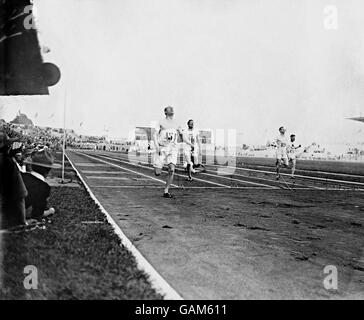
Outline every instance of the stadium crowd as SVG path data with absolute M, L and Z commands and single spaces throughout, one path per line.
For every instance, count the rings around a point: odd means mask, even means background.
M 45 180 L 51 169 L 58 167 L 54 162 L 54 152 L 59 149 L 62 144 L 61 139 L 50 135 L 47 131 L 38 127 L 27 128 L 24 130 L 20 127 L 8 123 L 0 119 L 0 230 L 5 230 L 11 232 L 20 232 L 33 230 L 39 227 L 43 228 L 46 221 L 55 213 L 55 209 L 49 206 L 48 201 L 50 194 L 50 187 Z

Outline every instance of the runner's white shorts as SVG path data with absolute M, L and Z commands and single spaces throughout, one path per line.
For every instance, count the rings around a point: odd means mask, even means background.
M 155 153 L 154 162 L 154 167 L 162 169 L 164 165 L 174 164 L 175 166 L 177 163 L 178 151 L 178 147 L 176 146 L 161 146 L 160 148 L 160 152 L 159 154 Z
M 286 162 L 288 162 L 288 157 L 286 148 L 278 148 L 276 151 L 276 159 L 278 160 L 282 160 Z
M 289 160 L 295 160 L 296 159 L 296 155 L 293 153 L 289 153 L 288 156 Z
M 191 157 L 194 156 L 195 164 L 197 164 L 196 161 L 198 162 L 198 149 L 196 148 L 195 147 L 193 153 L 190 146 L 186 146 L 183 148 L 184 160 L 187 164 L 193 165 Z

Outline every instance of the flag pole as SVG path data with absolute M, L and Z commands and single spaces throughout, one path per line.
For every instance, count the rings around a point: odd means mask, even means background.
M 67 87 L 65 88 L 64 107 L 63 132 L 63 138 L 62 157 L 62 178 L 61 183 L 64 183 L 65 164 L 65 157 L 66 139 L 66 113 L 67 95 Z

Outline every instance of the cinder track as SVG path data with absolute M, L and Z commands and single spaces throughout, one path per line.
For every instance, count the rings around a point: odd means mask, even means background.
M 281 190 L 282 182 L 275 181 L 273 173 L 268 170 L 237 168 L 227 174 L 217 170 L 223 166 L 208 165 L 206 174 L 198 174 L 193 182 L 185 181 L 186 173 L 178 167 L 174 183 L 175 199 L 165 199 L 161 197 L 165 176 L 155 177 L 147 157 L 142 158 L 118 153 L 86 151 L 68 151 L 68 155 L 95 195 L 126 235 L 162 276 L 186 299 L 247 299 L 251 298 L 284 299 L 327 299 L 364 298 L 363 291 L 364 204 L 362 192 L 364 185 L 357 181 L 323 178 L 312 173 L 309 177 L 298 177 L 294 183 L 285 178 L 291 190 Z M 337 266 L 339 271 L 339 290 L 334 293 L 323 288 L 323 268 L 328 264 Z
M 226 166 L 213 164 L 205 165 L 209 173 L 202 173 L 196 176 L 199 181 L 202 180 L 207 184 L 216 180 L 221 181 L 221 184 L 230 187 L 234 187 L 234 182 L 248 184 L 268 188 L 278 188 L 285 184 L 280 181 L 275 181 L 275 175 L 274 168 L 269 168 L 272 170 L 262 170 L 247 168 Z M 355 190 L 364 191 L 364 176 L 354 175 L 337 174 L 330 172 L 315 171 L 305 170 L 305 175 L 297 174 L 293 183 L 289 174 L 282 173 L 284 179 L 292 190 L 305 188 L 320 190 Z M 141 168 L 141 166 L 152 170 L 151 161 L 146 161 L 148 157 L 138 157 L 134 155 L 128 155 L 117 153 L 103 153 L 101 152 L 96 155 L 112 161 L 119 161 L 125 165 L 135 166 Z M 180 167 L 176 170 L 180 174 L 186 175 Z M 353 178 L 363 180 L 363 182 L 353 181 Z M 323 172 L 330 177 L 322 177 Z M 225 169 L 220 175 L 219 172 L 220 169 Z M 312 173 L 309 176 L 308 172 Z M 191 186 L 191 183 L 186 184 Z

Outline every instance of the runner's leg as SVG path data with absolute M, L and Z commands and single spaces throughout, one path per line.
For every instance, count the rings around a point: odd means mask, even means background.
M 291 177 L 294 177 L 295 172 L 296 168 L 296 159 L 292 159 L 292 164 L 291 173 Z
M 175 171 L 175 165 L 173 163 L 169 163 L 168 166 L 168 175 L 166 181 L 166 186 L 164 192 L 165 194 L 169 193 L 169 190 L 170 186 L 173 182 L 174 175 Z

